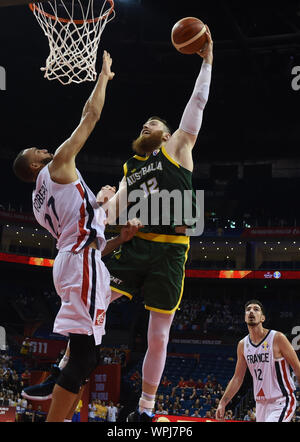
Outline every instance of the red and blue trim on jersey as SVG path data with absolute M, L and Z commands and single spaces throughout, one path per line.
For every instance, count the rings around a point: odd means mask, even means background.
M 80 194 L 83 201 L 80 207 L 80 218 L 78 222 L 79 235 L 75 244 L 72 248 L 72 253 L 77 253 L 81 250 L 86 247 L 93 242 L 96 238 L 97 234 L 96 229 L 91 226 L 94 220 L 94 210 L 88 198 L 88 194 L 82 182 L 75 185 Z
M 294 411 L 296 398 L 295 397 L 294 391 L 289 380 L 289 378 L 287 370 L 287 366 L 284 359 L 277 361 L 275 361 L 275 365 L 277 380 L 283 395 L 285 398 L 285 404 L 282 411 L 278 421 L 281 422 L 285 421 Z

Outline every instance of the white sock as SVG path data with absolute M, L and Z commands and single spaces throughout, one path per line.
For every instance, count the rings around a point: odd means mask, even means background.
M 150 416 L 154 415 L 152 411 L 155 405 L 155 395 L 151 395 L 147 393 L 143 392 L 139 402 L 139 413 L 141 414 L 144 412 Z
M 72 422 L 72 420 L 70 419 L 64 419 L 64 422 Z

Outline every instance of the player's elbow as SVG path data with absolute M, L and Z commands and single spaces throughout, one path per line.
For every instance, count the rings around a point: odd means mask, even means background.
M 208 100 L 209 92 L 209 85 L 207 84 L 203 84 L 199 91 L 198 91 L 194 97 L 195 100 L 198 108 L 202 110 L 203 110 Z
M 90 124 L 95 124 L 99 121 L 101 113 L 98 109 L 94 107 L 90 107 L 86 115 L 86 118 L 92 123 Z

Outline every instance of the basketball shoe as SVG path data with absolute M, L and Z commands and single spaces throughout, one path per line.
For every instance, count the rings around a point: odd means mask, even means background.
M 144 412 L 140 414 L 137 407 L 137 409 L 136 410 L 128 415 L 126 421 L 129 422 L 152 422 L 154 415 L 150 416 L 146 413 Z
M 54 364 L 51 368 L 50 375 L 40 384 L 35 385 L 24 388 L 21 394 L 25 399 L 42 401 L 47 400 L 52 398 L 52 392 L 57 379 L 59 375 L 61 370 Z

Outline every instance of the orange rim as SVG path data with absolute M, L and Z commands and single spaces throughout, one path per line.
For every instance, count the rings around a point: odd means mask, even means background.
M 107 0 L 110 4 L 111 6 L 108 12 L 102 16 L 98 17 L 94 19 L 82 20 L 74 20 L 57 17 L 57 16 L 47 13 L 39 8 L 36 3 L 34 4 L 29 2 L 29 6 L 32 12 L 37 11 L 48 18 L 49 18 L 55 21 L 57 20 L 62 23 L 68 23 L 72 21 L 76 24 L 90 23 L 97 22 L 104 19 L 112 13 L 114 9 L 114 0 Z

